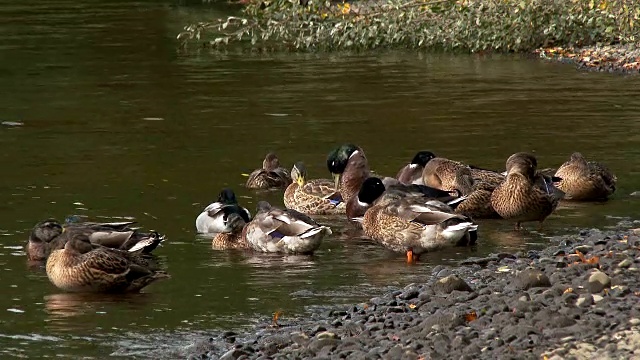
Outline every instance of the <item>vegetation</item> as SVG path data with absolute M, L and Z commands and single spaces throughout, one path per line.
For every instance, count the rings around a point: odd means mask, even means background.
M 185 46 L 193 41 L 205 41 L 206 46 L 223 47 L 236 43 L 245 43 L 261 49 L 287 49 L 299 51 L 372 49 L 377 48 L 429 48 L 475 52 L 489 50 L 508 52 L 530 51 L 542 46 L 555 45 L 580 46 L 598 44 L 633 43 L 640 40 L 639 30 L 640 8 L 633 0 L 375 0 L 337 4 L 326 1 L 312 0 L 301 6 L 307 0 L 252 0 L 244 8 L 241 15 L 187 26 L 177 37 Z

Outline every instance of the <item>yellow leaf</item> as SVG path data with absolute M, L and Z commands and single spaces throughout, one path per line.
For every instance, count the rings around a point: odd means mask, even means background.
M 608 2 L 605 0 L 606 1 L 601 1 L 599 7 L 600 10 L 606 10 L 608 7 Z
M 241 173 L 241 176 L 245 177 L 249 177 L 250 175 L 246 173 Z
M 416 307 L 416 305 L 414 304 L 409 304 L 409 308 L 411 309 L 415 309 Z

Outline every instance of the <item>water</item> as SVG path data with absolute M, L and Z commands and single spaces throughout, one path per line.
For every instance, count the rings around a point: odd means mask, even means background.
M 627 195 L 640 188 L 638 135 L 640 128 L 639 78 L 579 72 L 568 66 L 509 56 L 453 56 L 406 52 L 382 52 L 359 54 L 269 54 L 216 53 L 204 50 L 176 51 L 175 36 L 185 24 L 229 11 L 225 5 L 206 7 L 157 1 L 81 3 L 69 0 L 45 1 L 6 2 L 0 9 L 0 123 L 0 163 L 2 177 L 0 183 L 0 313 L 0 347 L 3 358 L 13 356 L 33 357 L 104 358 L 105 354 L 133 354 L 168 342 L 180 344 L 210 330 L 235 328 L 266 320 L 276 310 L 290 317 L 314 306 L 361 301 L 389 286 L 399 286 L 426 278 L 434 264 L 451 264 L 470 256 L 541 247 L 549 236 L 570 232 L 579 227 L 605 227 L 637 212 L 637 200 Z M 333 227 L 334 234 L 313 257 L 249 255 L 241 253 L 211 251 L 208 239 L 196 237 L 193 219 L 224 185 L 233 187 L 248 208 L 263 198 L 281 205 L 281 192 L 258 193 L 243 189 L 244 176 L 260 164 L 265 153 L 274 149 L 287 167 L 299 159 L 308 163 L 310 177 L 328 177 L 323 160 L 332 147 L 349 140 L 364 148 L 375 172 L 392 175 L 420 149 L 485 167 L 503 169 L 505 159 L 515 151 L 535 151 L 541 167 L 558 166 L 576 149 L 607 164 L 619 175 L 619 190 L 612 200 L 604 204 L 565 204 L 547 220 L 545 230 L 515 233 L 508 222 L 482 221 L 480 244 L 476 249 L 454 249 L 431 254 L 413 267 L 355 234 L 343 220 L 319 218 Z M 65 294 L 52 287 L 41 268 L 29 268 L 22 248 L 34 223 L 51 215 L 59 219 L 76 212 L 96 218 L 133 217 L 145 228 L 165 232 L 170 240 L 155 252 L 164 259 L 173 278 L 150 286 L 142 295 L 113 297 Z

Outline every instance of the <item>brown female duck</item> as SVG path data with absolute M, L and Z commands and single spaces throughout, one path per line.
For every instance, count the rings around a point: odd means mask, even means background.
M 504 175 L 494 171 L 481 168 L 474 166 L 469 166 L 460 162 L 437 157 L 430 160 L 425 166 L 423 172 L 423 181 L 425 185 L 444 190 L 451 190 L 460 189 L 463 185 L 457 183 L 457 179 L 456 172 L 461 168 L 468 167 L 473 180 L 478 182 L 481 181 L 490 185 L 496 186 L 504 180 Z
M 522 222 L 538 221 L 541 227 L 545 218 L 550 215 L 557 206 L 559 199 L 553 191 L 544 191 L 536 180 L 536 176 L 537 160 L 532 154 L 520 152 L 516 153 L 509 157 L 506 163 L 507 175 L 506 180 L 496 187 L 491 194 L 491 205 L 502 218 L 516 221 L 515 227 L 518 231 Z
M 587 161 L 581 153 L 576 152 L 571 155 L 569 160 L 561 165 L 554 175 L 562 179 L 558 182 L 557 187 L 566 194 L 566 199 L 580 201 L 601 200 L 605 200 L 615 192 L 616 188 L 617 177 L 604 165 L 596 162 Z
M 364 234 L 393 251 L 406 253 L 408 262 L 418 258 L 421 253 L 434 250 L 448 246 L 473 244 L 477 238 L 477 226 L 468 217 L 453 213 L 448 206 L 436 200 L 426 201 L 412 197 L 398 197 L 391 195 L 383 196 L 384 188 L 380 183 L 369 188 L 372 192 L 367 198 L 381 198 L 372 203 L 368 203 L 369 206 L 361 220 Z M 367 189 L 370 184 L 366 183 L 362 185 Z
M 86 235 L 92 244 L 118 249 L 133 251 L 141 250 L 145 253 L 150 253 L 164 241 L 165 237 L 156 232 L 144 233 L 130 227 L 136 222 L 114 222 L 108 223 L 86 222 L 75 222 L 70 216 L 64 226 L 54 219 L 47 219 L 36 224 L 30 234 L 26 248 L 29 261 L 45 261 L 52 250 L 63 249 L 68 239 L 66 232 L 70 230 Z
M 215 250 L 225 250 L 230 249 L 245 250 L 250 248 L 244 237 L 243 230 L 247 222 L 245 217 L 237 213 L 230 213 L 225 219 L 225 232 L 217 233 L 212 240 L 212 248 Z
M 46 271 L 49 279 L 57 287 L 68 292 L 137 292 L 154 281 L 170 277 L 166 273 L 158 270 L 156 266 L 139 252 L 131 252 L 99 246 L 97 248 L 90 242 L 89 237 L 81 232 L 70 231 L 70 238 L 62 249 L 53 251 L 47 260 Z
M 262 168 L 254 170 L 249 176 L 246 183 L 246 187 L 252 189 L 261 189 L 284 188 L 291 184 L 292 180 L 287 170 L 280 166 L 278 157 L 273 153 L 268 153 L 263 161 Z
M 286 208 L 295 210 L 308 215 L 319 215 L 342 214 L 345 212 L 345 204 L 342 200 L 340 193 L 335 190 L 334 183 L 328 179 L 321 179 L 307 180 L 307 173 L 306 166 L 301 162 L 296 162 L 291 171 L 291 176 L 294 181 L 286 189 L 283 196 L 284 204 Z

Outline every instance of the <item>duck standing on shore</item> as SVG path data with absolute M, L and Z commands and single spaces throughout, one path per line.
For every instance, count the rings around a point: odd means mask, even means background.
M 544 191 L 536 180 L 537 159 L 532 154 L 520 152 L 512 155 L 507 159 L 506 164 L 507 175 L 506 180 L 497 186 L 491 195 L 491 205 L 502 218 L 515 221 L 515 229 L 519 230 L 522 222 L 538 221 L 541 227 L 546 217 L 550 215 L 557 206 L 560 199 L 554 191 Z

